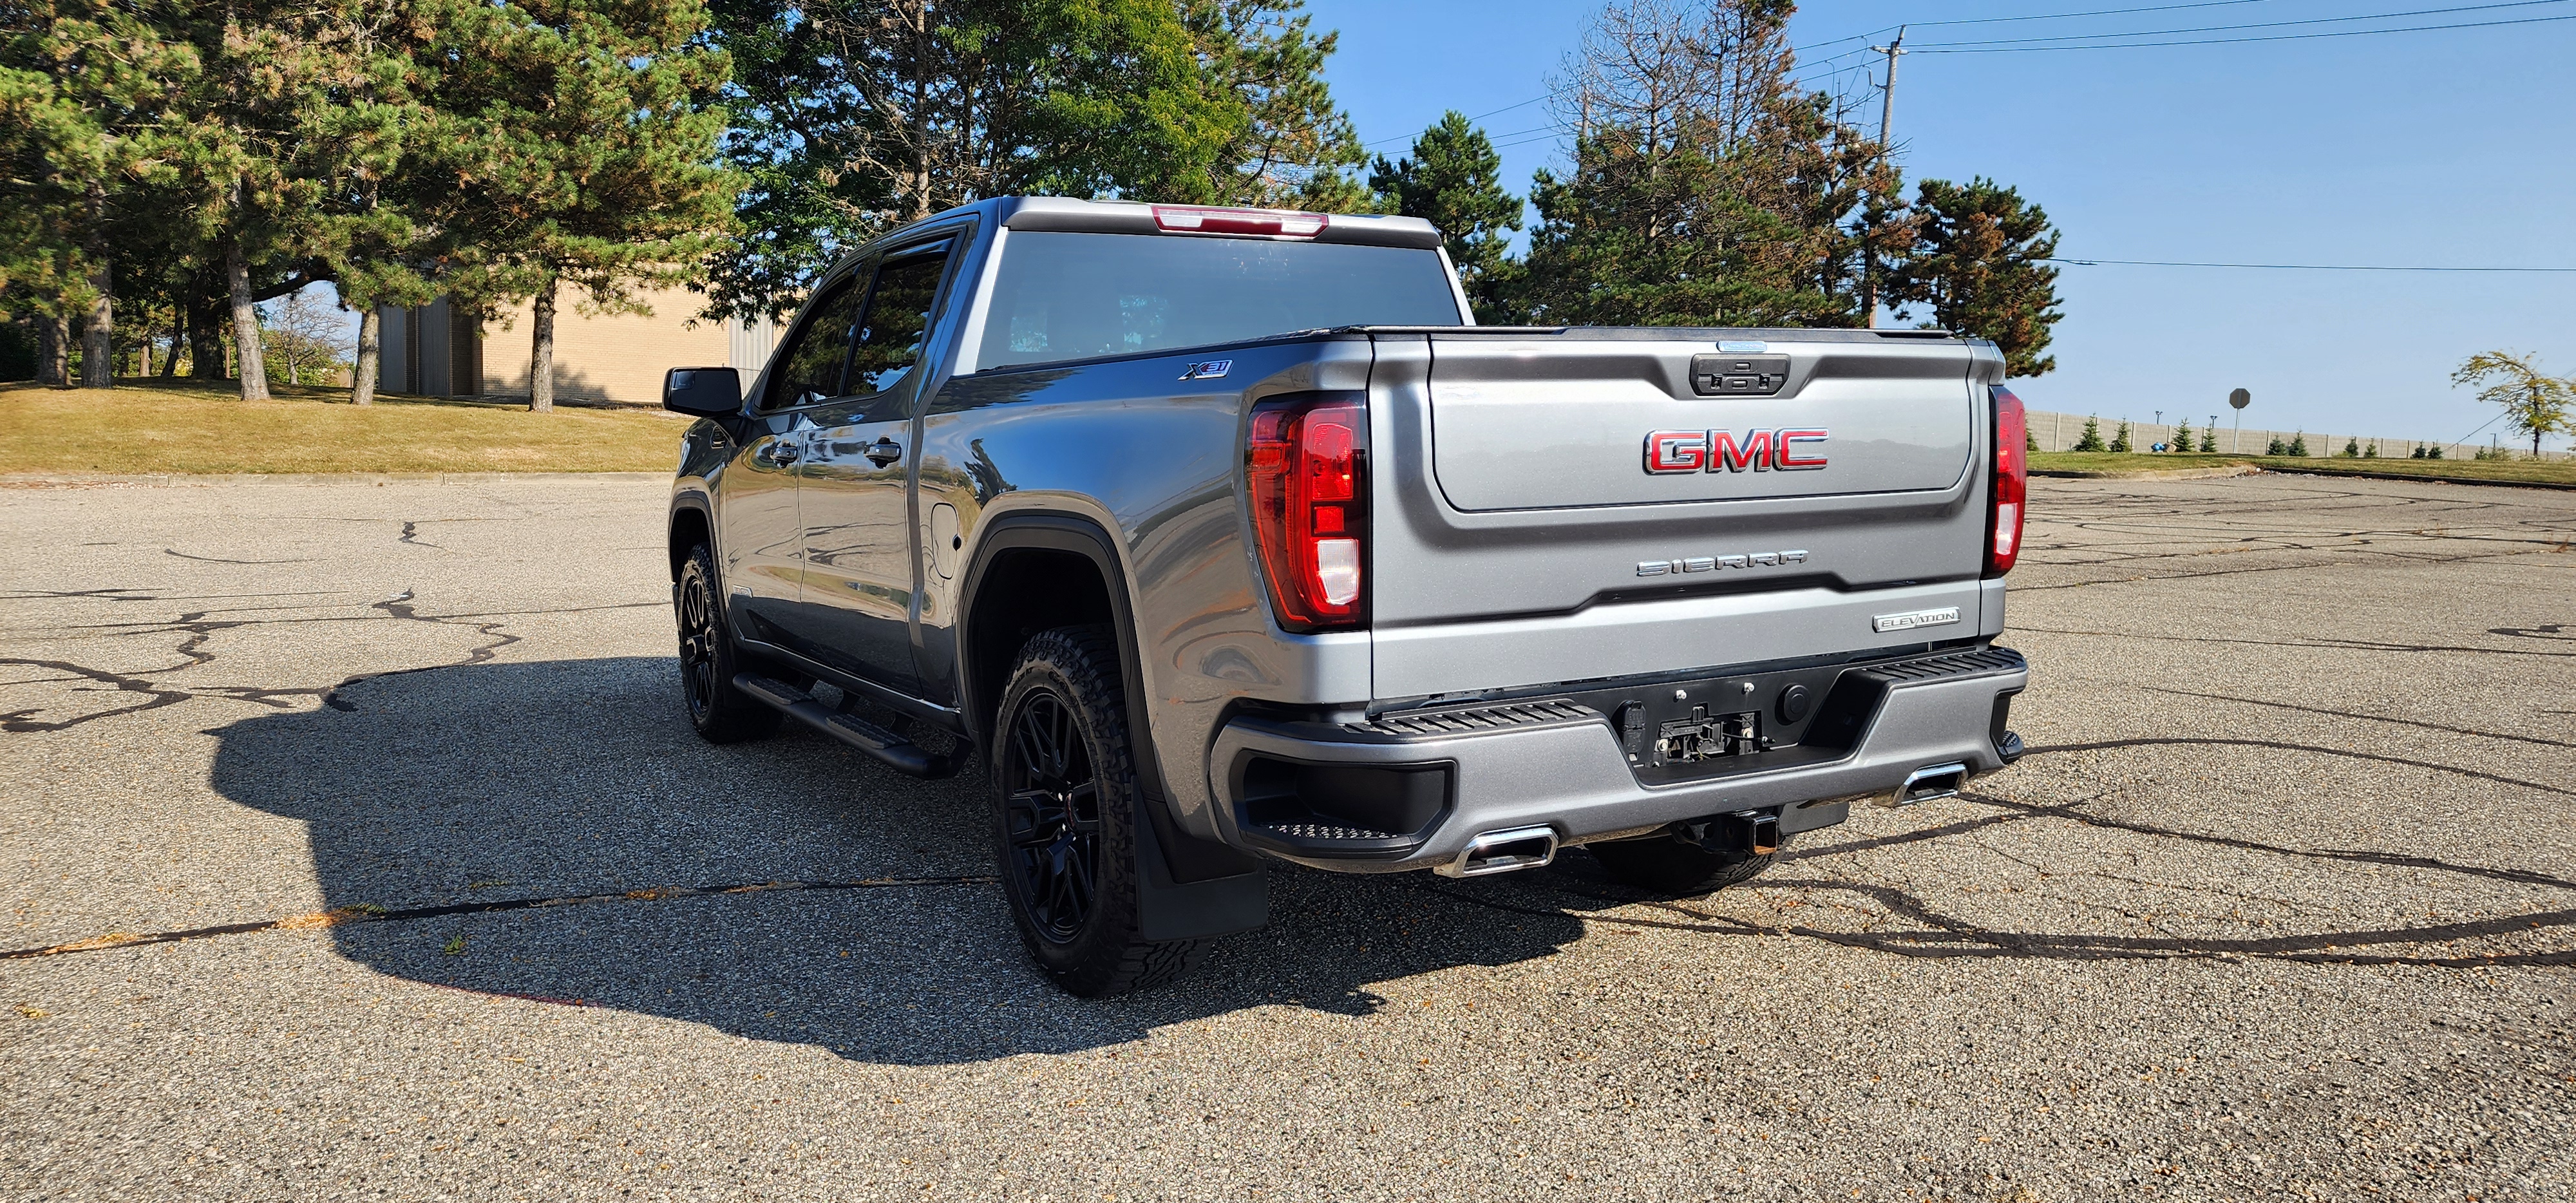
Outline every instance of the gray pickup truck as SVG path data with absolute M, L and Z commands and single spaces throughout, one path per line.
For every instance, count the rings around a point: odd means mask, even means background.
M 1543 866 L 1572 844 L 1645 891 L 1703 892 L 1752 877 L 1796 834 L 1845 821 L 1854 801 L 1941 798 L 2020 754 L 2006 712 L 2028 677 L 2021 655 L 1994 645 L 2023 520 L 2024 420 L 1991 344 L 1925 331 L 1474 327 L 1436 229 L 1415 219 L 1006 197 L 935 215 L 850 253 L 823 280 L 747 390 L 733 369 L 672 369 L 664 404 L 692 416 L 672 496 L 668 538 L 686 714 L 707 740 L 740 741 L 797 720 L 905 773 L 940 777 L 981 761 L 1003 887 L 1028 950 L 1065 990 L 1098 996 L 1171 980 L 1219 936 L 1266 922 L 1268 861 L 1339 871 L 1481 875 Z

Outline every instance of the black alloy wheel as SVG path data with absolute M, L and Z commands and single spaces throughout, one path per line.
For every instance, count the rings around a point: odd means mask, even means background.
M 1205 939 L 1148 940 L 1143 934 L 1142 805 L 1161 805 L 1141 795 L 1116 638 L 1107 627 L 1077 625 L 1040 632 L 1024 645 L 1006 679 L 985 752 L 992 789 L 992 834 L 1003 890 L 1019 934 L 1032 959 L 1059 987 L 1076 996 L 1097 997 L 1157 986 L 1183 975 L 1212 945 Z
M 1030 923 L 1041 937 L 1055 944 L 1068 944 L 1080 936 L 1099 896 L 1102 817 L 1100 788 L 1092 756 L 1067 700 L 1050 687 L 1040 686 L 1023 694 L 1011 719 L 1003 775 L 1005 823 L 1010 866 L 1027 901 Z
M 678 600 L 679 660 L 686 705 L 693 723 L 704 725 L 716 698 L 717 649 L 724 636 L 716 620 L 714 600 L 706 579 L 699 573 L 685 573 Z
M 713 743 L 729 743 L 763 737 L 776 731 L 783 715 L 732 686 L 741 663 L 727 626 L 712 554 L 706 544 L 698 544 L 683 561 L 673 594 L 678 631 L 678 664 L 687 716 L 698 735 Z

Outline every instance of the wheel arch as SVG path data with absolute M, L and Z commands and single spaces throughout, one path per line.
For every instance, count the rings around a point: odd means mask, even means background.
M 714 526 L 711 513 L 703 494 L 687 493 L 675 498 L 668 521 L 667 545 L 669 574 L 672 580 L 677 581 L 691 548 L 702 542 L 709 546 L 711 554 L 716 552 Z
M 956 665 L 959 713 L 974 740 L 988 741 L 999 717 L 995 714 L 1010 666 L 1029 635 L 1059 626 L 1103 621 L 1111 627 L 1118 653 L 1131 738 L 1138 742 L 1134 762 L 1154 842 L 1171 881 L 1220 887 L 1231 881 L 1250 891 L 1232 909 L 1267 910 L 1255 859 L 1237 850 L 1188 836 L 1173 821 L 1144 675 L 1130 578 L 1112 535 L 1095 518 L 1057 511 L 1018 511 L 993 517 L 978 535 L 960 591 Z M 1223 930 L 1244 930 L 1231 920 Z

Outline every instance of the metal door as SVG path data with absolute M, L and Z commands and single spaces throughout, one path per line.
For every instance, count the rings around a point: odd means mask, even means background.
M 838 396 L 867 279 L 862 273 L 826 284 L 775 358 L 764 393 L 754 400 L 754 424 L 721 485 L 721 536 L 729 609 L 743 635 L 769 642 L 800 633 L 805 551 L 799 468 L 814 444 L 814 407 Z
M 813 410 L 818 430 L 801 469 L 805 572 L 804 609 L 815 628 L 814 638 L 843 668 L 907 693 L 917 690 L 911 628 L 916 586 L 909 481 L 914 463 L 910 421 L 916 374 L 951 250 L 945 243 L 891 250 L 877 268 L 871 294 L 859 323 L 842 396 Z

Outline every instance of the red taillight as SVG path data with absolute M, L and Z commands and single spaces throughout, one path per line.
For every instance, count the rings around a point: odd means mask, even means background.
M 1162 231 L 1300 238 L 1311 238 L 1320 234 L 1329 222 L 1328 215 L 1291 211 L 1192 206 L 1156 205 L 1152 210 L 1158 228 Z
M 1987 575 L 2002 575 L 2014 568 L 2021 545 L 2027 493 L 2027 425 L 2023 403 L 2005 388 L 1993 389 L 1995 454 L 1990 515 L 1990 543 Z
M 1367 619 L 1363 581 L 1367 527 L 1365 468 L 1366 410 L 1359 400 L 1304 400 L 1264 403 L 1253 411 L 1248 439 L 1247 472 L 1253 524 L 1279 625 L 1295 632 L 1362 625 Z

